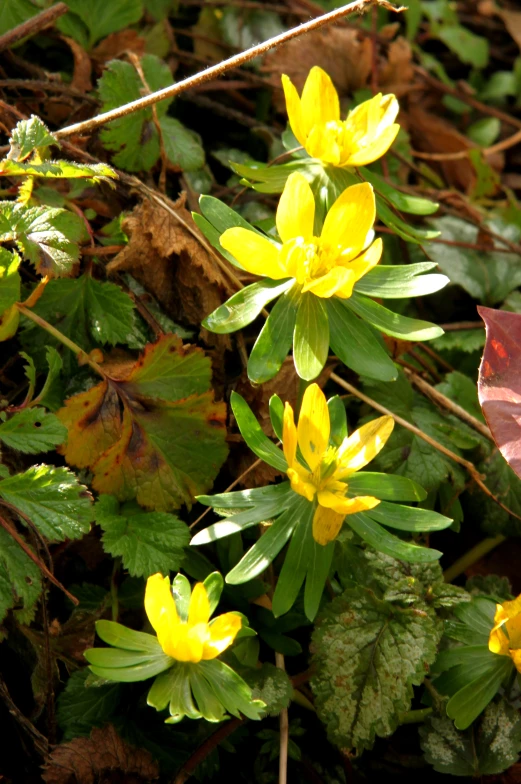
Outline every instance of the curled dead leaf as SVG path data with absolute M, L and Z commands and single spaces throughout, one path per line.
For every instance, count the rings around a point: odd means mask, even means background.
M 185 207 L 185 198 L 183 194 L 172 206 L 179 215 L 182 221 L 194 230 L 196 237 L 160 205 L 143 200 L 123 222 L 123 229 L 129 237 L 129 243 L 107 266 L 108 273 L 126 271 L 133 275 L 160 303 L 168 314 L 177 321 L 191 325 L 198 324 L 234 292 L 215 260 L 197 240 L 198 231 L 189 212 Z M 203 330 L 203 338 L 209 346 L 228 347 L 230 343 L 228 336 L 218 336 Z
M 91 60 L 88 53 L 85 50 L 77 41 L 67 36 L 60 36 L 70 49 L 73 56 L 74 63 L 73 74 L 71 82 L 71 86 L 77 90 L 86 93 L 92 90 L 91 72 L 92 68 Z
M 132 52 L 141 57 L 145 52 L 145 39 L 139 35 L 135 30 L 129 29 L 125 29 L 111 34 L 102 40 L 93 50 L 91 54 L 92 58 L 97 65 L 101 66 L 110 60 L 119 58 L 127 52 Z
M 159 776 L 158 766 L 148 751 L 131 746 L 119 736 L 112 724 L 102 728 L 93 730 L 89 738 L 76 738 L 55 748 L 45 766 L 42 778 L 46 784 L 98 784 L 102 782 L 125 782 L 125 784 L 146 784 L 157 780 Z

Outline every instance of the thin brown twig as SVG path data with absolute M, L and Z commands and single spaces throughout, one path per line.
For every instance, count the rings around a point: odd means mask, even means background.
M 20 40 L 36 34 L 51 25 L 69 10 L 67 6 L 64 2 L 60 2 L 55 5 L 43 11 L 0 36 L 0 52 L 11 47 Z
M 87 120 L 67 126 L 56 133 L 56 137 L 60 139 L 76 134 L 89 132 L 100 127 L 106 123 L 148 107 L 161 101 L 175 96 L 191 88 L 220 76 L 231 68 L 241 65 L 292 39 L 331 23 L 348 14 L 363 12 L 375 4 L 394 11 L 399 11 L 404 9 L 394 7 L 386 0 L 355 0 L 349 4 L 286 31 L 208 68 L 204 71 L 198 73 L 159 91 L 103 113 Z
M 427 397 L 435 403 L 441 406 L 464 422 L 490 441 L 495 443 L 491 433 L 487 425 L 479 421 L 468 412 L 456 403 L 436 389 L 416 373 L 406 368 L 404 372 L 414 386 L 415 386 Z
M 20 725 L 25 732 L 31 739 L 37 752 L 43 757 L 46 757 L 49 749 L 49 744 L 47 739 L 30 721 L 20 710 L 14 702 L 4 681 L 0 677 L 0 696 L 5 704 L 9 712 Z
M 79 600 L 69 592 L 47 567 L 35 554 L 12 525 L 4 518 L 0 515 L 0 524 L 5 531 L 11 535 L 24 552 L 35 564 L 45 576 L 52 583 L 64 593 L 75 605 L 79 605 Z
M 201 762 L 224 740 L 246 721 L 245 719 L 234 718 L 220 726 L 218 730 L 203 742 L 195 751 L 177 774 L 172 784 L 184 784 L 191 776 Z
M 427 240 L 430 243 L 441 244 L 453 247 L 460 247 L 473 250 L 480 252 L 491 252 L 514 253 L 518 256 L 518 252 L 506 247 L 505 248 L 495 247 L 491 248 L 487 245 L 474 243 L 469 243 L 461 241 L 449 240 L 438 237 Z M 381 233 L 395 235 L 396 233 L 392 228 L 380 225 L 375 226 L 375 231 Z
M 454 331 L 466 330 L 471 329 L 484 329 L 485 327 L 483 322 L 479 321 L 465 321 L 461 322 L 458 322 L 442 324 L 440 326 L 445 332 Z
M 14 79 L 0 79 L 0 88 L 28 89 L 34 91 L 44 91 L 62 93 L 89 103 L 95 105 L 99 105 L 99 101 L 95 98 L 68 85 L 57 81 L 51 81 L 26 79 Z
M 369 405 L 376 410 L 385 415 L 390 416 L 399 424 L 427 443 L 438 451 L 446 456 L 466 469 L 477 486 L 501 508 L 510 515 L 515 518 L 521 520 L 521 517 L 502 503 L 489 489 L 484 483 L 482 478 L 473 464 L 456 454 L 409 422 L 372 399 L 347 382 L 336 374 L 332 373 L 329 378 L 350 393 Z

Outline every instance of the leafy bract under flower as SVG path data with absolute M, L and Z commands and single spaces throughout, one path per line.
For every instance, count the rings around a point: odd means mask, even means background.
M 490 633 L 488 645 L 490 651 L 496 654 L 511 657 L 518 671 L 521 672 L 521 595 L 511 601 L 507 601 L 502 604 L 497 604 L 494 619 L 494 626 Z
M 327 164 L 345 167 L 364 166 L 378 159 L 385 154 L 398 134 L 399 125 L 394 122 L 400 108 L 395 96 L 378 94 L 358 106 L 350 112 L 345 120 L 341 120 L 338 94 L 328 74 L 316 65 L 310 71 L 300 97 L 289 76 L 283 75 L 282 80 L 290 126 L 295 136 L 311 157 L 316 158 Z
M 342 525 L 345 516 L 374 508 L 381 502 L 377 498 L 370 496 L 347 497 L 349 476 L 365 466 L 380 452 L 393 430 L 394 420 L 389 416 L 381 417 L 368 423 L 343 440 L 339 447 L 330 446 L 330 414 L 324 394 L 316 383 L 306 388 L 297 427 L 295 426 L 293 409 L 286 401 L 283 422 L 283 447 L 288 466 L 287 472 L 293 491 L 317 504 L 313 519 L 313 537 L 320 544 L 325 545 L 336 537 Z M 297 457 L 297 445 L 300 449 L 306 465 Z
M 276 224 L 282 244 L 274 243 L 257 232 L 241 227 L 234 227 L 225 231 L 220 238 L 221 246 L 234 256 L 242 267 L 252 274 L 262 275 L 275 280 L 293 278 L 301 286 L 302 293 L 310 292 L 321 298 L 339 297 L 345 299 L 352 295 L 354 284 L 379 262 L 382 251 L 382 240 L 374 240 L 375 200 L 372 186 L 366 182 L 351 186 L 340 195 L 327 214 L 320 237 L 314 236 L 315 200 L 310 186 L 303 175 L 297 172 L 288 178 L 277 209 Z
M 202 660 L 214 659 L 232 644 L 241 627 L 241 618 L 238 614 L 231 612 L 219 616 L 210 622 L 211 608 L 207 589 L 203 583 L 198 583 L 194 586 L 189 602 L 187 619 L 180 618 L 173 596 L 168 575 L 165 579 L 159 573 L 150 577 L 147 581 L 145 597 L 145 609 L 150 622 L 156 632 L 160 644 L 165 654 L 180 662 L 198 663 Z

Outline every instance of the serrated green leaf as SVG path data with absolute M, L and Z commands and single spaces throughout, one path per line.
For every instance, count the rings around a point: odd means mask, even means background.
M 65 441 L 67 437 L 67 430 L 55 415 L 47 412 L 42 408 L 30 407 L 16 413 L 6 421 L 0 424 L 0 441 L 11 448 L 24 453 L 35 454 L 48 451 L 52 449 Z
M 196 134 L 187 128 L 178 120 L 172 117 L 166 116 L 161 119 L 160 124 L 163 136 L 163 141 L 165 152 L 170 162 L 174 165 L 179 167 L 184 171 L 192 172 L 202 168 L 205 164 L 205 155 L 204 150 Z
M 42 150 L 52 146 L 60 146 L 59 141 L 52 135 L 47 127 L 39 117 L 32 115 L 29 119 L 18 122 L 12 132 L 11 138 L 9 139 L 10 149 L 6 160 L 17 162 L 23 161 L 27 158 L 36 150 Z
M 89 531 L 90 524 L 94 518 L 90 495 L 85 487 L 79 483 L 76 476 L 68 469 L 42 465 L 30 467 L 26 472 L 3 479 L 0 483 L 0 497 L 20 511 L 22 523 L 26 515 L 43 535 L 50 541 L 61 541 L 67 538 L 76 540 Z
M 478 725 L 465 732 L 457 731 L 449 717 L 429 717 L 424 726 L 420 727 L 420 741 L 426 760 L 438 773 L 476 778 L 501 773 L 517 762 L 521 747 L 521 719 L 518 711 L 503 699 L 488 705 Z
M 156 572 L 168 573 L 172 571 L 178 571 L 184 556 L 184 549 L 189 543 L 190 536 L 188 526 L 174 515 L 166 512 L 145 512 L 134 501 L 120 505 L 114 496 L 102 495 L 95 506 L 95 520 L 103 529 L 102 543 L 105 551 L 114 557 L 121 557 L 125 568 L 132 577 L 148 577 Z
M 304 293 L 300 299 L 297 312 L 294 331 L 293 346 L 295 367 L 300 378 L 310 381 L 316 378 L 322 370 L 327 359 L 329 346 L 329 328 L 327 311 L 324 302 L 318 297 L 311 293 Z
M 0 242 L 15 242 L 19 250 L 35 267 L 38 273 L 54 277 L 59 277 L 70 273 L 72 265 L 79 257 L 78 241 L 83 237 L 84 228 L 83 223 L 79 216 L 64 209 L 44 207 L 29 207 L 15 202 L 1 201 L 0 206 Z
M 143 0 L 111 0 L 107 2 L 103 0 L 92 0 L 86 5 L 84 0 L 65 0 L 71 12 L 59 21 L 58 26 L 61 31 L 79 41 L 83 45 L 87 45 L 89 49 L 99 40 L 107 36 L 139 21 L 143 12 Z M 86 42 L 84 37 L 78 33 L 78 22 L 83 24 L 85 28 Z
M 400 713 L 409 709 L 413 693 L 412 686 L 420 684 L 435 658 L 439 632 L 435 619 L 431 613 L 419 615 L 412 609 L 400 609 L 376 599 L 372 593 L 361 588 L 355 588 L 346 591 L 329 605 L 318 619 L 312 638 L 314 674 L 311 681 L 318 716 L 326 726 L 329 739 L 342 748 L 371 748 L 376 735 L 384 737 L 393 733 L 400 721 Z
M 159 158 L 160 150 L 158 133 L 153 121 L 152 108 L 147 108 L 110 122 L 101 130 L 101 139 L 106 149 L 114 152 L 113 159 L 115 165 L 128 171 L 147 171 L 153 167 Z M 119 60 L 111 60 L 98 83 L 98 87 L 102 103 L 102 113 L 140 98 L 142 94 L 143 85 L 137 71 L 130 63 Z M 140 61 L 149 88 L 153 92 L 171 85 L 173 81 L 169 66 L 154 55 L 145 54 Z M 172 99 L 167 99 L 156 104 L 156 110 L 160 123 L 164 118 Z
M 72 673 L 57 700 L 57 721 L 63 733 L 63 739 L 67 741 L 75 737 L 89 735 L 93 727 L 100 727 L 107 723 L 115 713 L 121 698 L 122 690 L 118 684 L 112 683 L 88 683 L 93 679 L 87 667 L 86 668 Z
M 17 606 L 15 613 L 18 621 L 22 624 L 28 624 L 33 620 L 36 610 L 36 605 L 42 589 L 40 572 L 37 566 L 26 554 L 5 529 L 0 527 L 0 622 L 3 620 L 8 610 Z

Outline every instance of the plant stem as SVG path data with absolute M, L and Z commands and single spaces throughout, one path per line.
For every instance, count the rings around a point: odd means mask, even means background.
M 431 715 L 433 711 L 433 707 L 427 707 L 427 708 L 412 710 L 400 715 L 400 724 L 407 724 L 420 723 L 424 721 L 427 717 Z
M 99 364 L 92 360 L 88 354 L 84 350 L 45 320 L 20 303 L 17 303 L 17 307 L 21 314 L 32 321 L 45 330 L 73 352 L 81 362 L 87 364 L 105 380 L 106 375 Z
M 279 775 L 278 784 L 287 784 L 288 747 L 289 745 L 289 731 L 288 708 L 283 708 L 279 715 L 280 742 L 279 759 Z M 275 651 L 275 661 L 278 668 L 285 671 L 284 655 Z
M 506 540 L 506 536 L 500 534 L 495 537 L 482 540 L 462 556 L 444 572 L 444 581 L 451 582 L 466 571 L 471 566 L 482 558 L 492 550 Z
M 88 132 L 109 122 L 153 105 L 160 101 L 171 98 L 188 89 L 198 86 L 219 76 L 234 67 L 240 66 L 265 53 L 271 49 L 292 39 L 331 23 L 348 14 L 361 13 L 375 4 L 396 12 L 402 10 L 392 5 L 386 0 L 353 0 L 355 1 L 301 24 L 210 67 L 205 70 L 158 91 L 84 121 L 70 125 L 57 132 L 55 136 L 60 139 L 76 134 Z

